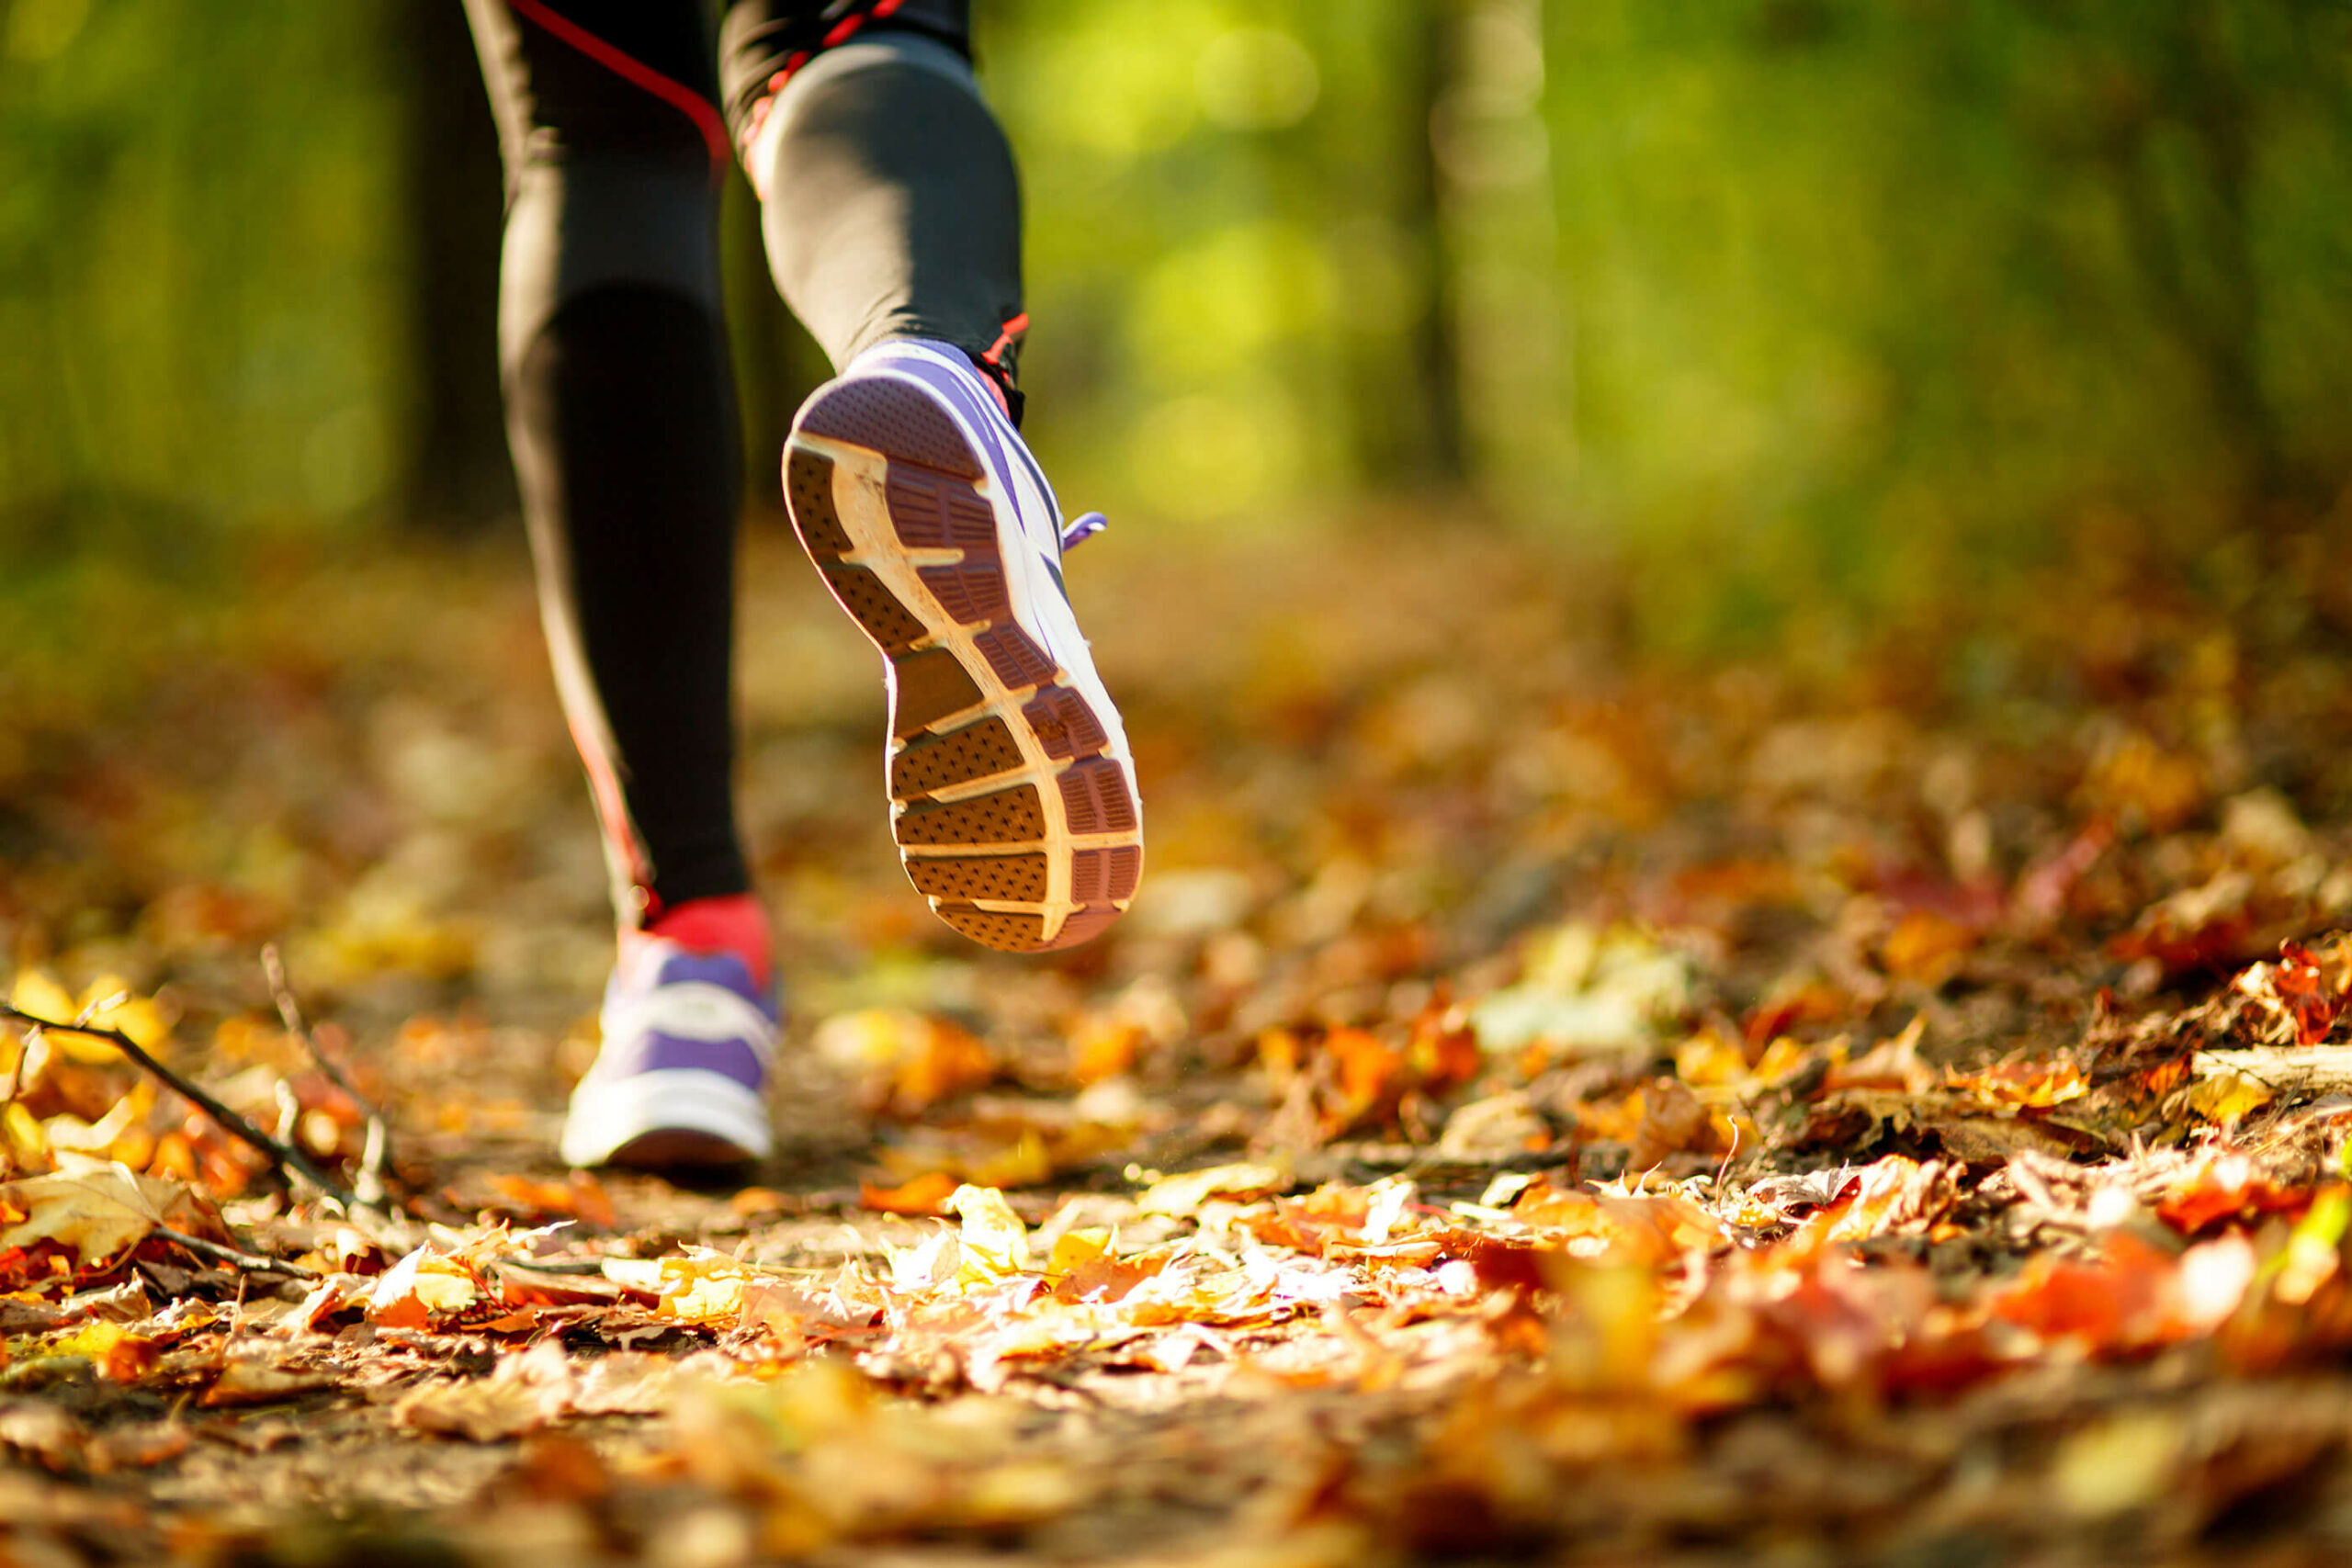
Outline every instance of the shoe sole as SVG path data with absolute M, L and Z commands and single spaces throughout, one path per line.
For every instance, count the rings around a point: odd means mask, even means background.
M 888 775 L 895 837 L 910 877 L 943 920 L 976 942 L 1007 952 L 1067 948 L 1097 936 L 1127 908 L 1141 874 L 1140 819 L 1126 768 L 1112 750 L 1117 716 L 1100 712 L 1014 614 L 986 466 L 953 416 L 921 387 L 878 375 L 834 384 L 802 410 L 785 454 L 785 493 L 797 531 L 836 600 L 883 653 L 891 705 Z

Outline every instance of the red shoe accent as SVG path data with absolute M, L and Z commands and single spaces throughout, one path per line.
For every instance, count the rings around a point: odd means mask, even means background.
M 650 934 L 665 938 L 694 953 L 729 953 L 743 960 L 761 987 L 770 985 L 772 970 L 771 936 L 768 919 L 757 898 L 750 894 L 692 899 L 661 914 L 645 929 Z

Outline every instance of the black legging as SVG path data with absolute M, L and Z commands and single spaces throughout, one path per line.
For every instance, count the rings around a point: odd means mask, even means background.
M 738 434 L 723 329 L 716 239 L 717 191 L 729 157 L 741 156 L 763 199 L 765 248 L 780 292 L 838 367 L 877 341 L 924 336 L 985 355 L 1021 316 L 1018 187 L 1009 146 L 971 82 L 965 0 L 737 1 L 727 9 L 715 58 L 698 0 L 466 0 L 500 130 L 507 188 L 499 346 L 513 450 L 559 688 L 593 788 L 625 925 L 693 899 L 749 890 L 732 804 L 731 636 Z M 995 355 L 1010 392 L 1010 355 Z

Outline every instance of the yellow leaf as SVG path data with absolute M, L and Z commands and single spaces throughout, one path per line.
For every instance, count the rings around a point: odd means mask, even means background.
M 1036 1186 L 1046 1182 L 1053 1174 L 1053 1160 L 1044 1140 L 1035 1128 L 1023 1129 L 1013 1144 L 968 1163 L 966 1172 L 973 1185 L 997 1189 Z
M 71 1021 L 78 1010 L 74 1006 L 70 993 L 51 976 L 40 970 L 25 970 L 18 973 L 10 994 L 10 1004 L 20 1010 L 51 1021 Z
M 124 995 L 128 988 L 119 977 L 106 975 L 91 984 L 78 1003 L 55 978 L 40 970 L 20 971 L 11 989 L 10 1003 L 19 1010 L 59 1024 L 85 1022 L 94 1027 L 117 1029 L 151 1052 L 162 1046 L 169 1033 L 169 1022 L 153 999 L 126 998 L 102 1010 L 96 1005 Z M 119 1050 L 109 1043 L 58 1030 L 51 1037 L 53 1046 L 68 1058 L 93 1066 L 120 1060 Z
M 1089 1227 L 1068 1231 L 1054 1243 L 1046 1269 L 1048 1280 L 1057 1281 L 1085 1264 L 1105 1257 L 1114 1234 L 1109 1227 Z
M 379 1279 L 368 1298 L 365 1312 L 369 1321 L 385 1325 L 413 1328 L 424 1328 L 434 1315 L 459 1311 L 472 1304 L 480 1291 L 471 1274 L 453 1259 L 435 1252 L 429 1245 L 409 1253 Z
M 51 1163 L 49 1148 L 40 1122 L 19 1100 L 11 1100 L 0 1109 L 0 1155 L 5 1155 L 6 1163 L 17 1169 L 44 1169 Z
M 962 1222 L 957 1238 L 960 1250 L 959 1283 L 985 1285 L 1023 1272 L 1029 1268 L 1030 1251 L 1026 1228 L 999 1190 L 966 1184 L 953 1193 L 944 1207 Z
M 2274 1089 L 2247 1075 L 2227 1068 L 2201 1075 L 2187 1092 L 2189 1107 L 2207 1119 L 2222 1125 L 2230 1125 L 2275 1099 Z
M 673 1269 L 671 1285 L 664 1292 L 657 1309 L 660 1314 L 706 1325 L 731 1325 L 739 1316 L 749 1273 L 728 1258 L 707 1261 L 696 1259 L 668 1261 L 689 1266 Z
M 1704 1029 L 1686 1040 L 1675 1052 L 1676 1076 L 1692 1087 L 1735 1086 L 1746 1083 L 1752 1077 L 1741 1045 L 1712 1029 Z
M 896 1188 L 861 1182 L 860 1190 L 861 1206 L 872 1211 L 912 1216 L 933 1216 L 944 1213 L 944 1205 L 960 1185 L 954 1177 L 939 1170 L 919 1174 Z
M 1128 1071 L 1133 1065 L 1146 1036 L 1142 1028 L 1130 1021 L 1097 1015 L 1085 1018 L 1073 1032 L 1070 1041 L 1070 1070 L 1073 1080 L 1081 1085 L 1090 1085 Z
M 0 1248 L 28 1246 L 51 1239 L 72 1250 L 85 1268 L 109 1261 L 144 1238 L 160 1224 L 181 1230 L 203 1227 L 202 1213 L 194 1195 L 175 1181 L 136 1175 L 123 1168 L 108 1166 L 73 1173 L 58 1173 L 0 1184 L 0 1202 L 27 1216 L 0 1233 Z
M 1191 1214 L 1213 1197 L 1247 1201 L 1288 1189 L 1293 1179 L 1288 1170 L 1275 1164 L 1233 1163 L 1155 1180 L 1136 1200 L 1140 1213 L 1180 1217 Z
M 115 1029 L 152 1054 L 160 1051 L 169 1039 L 170 1021 L 153 998 L 130 996 L 130 987 L 119 977 L 107 974 L 87 987 L 75 1010 L 77 1015 L 85 1010 L 92 1014 L 87 1021 L 92 1026 Z M 99 1063 L 113 1058 L 117 1049 L 104 1042 L 80 1039 L 76 1044 L 93 1049 L 97 1055 L 81 1058 Z M 82 1056 L 82 1052 L 68 1044 L 68 1055 Z M 97 1005 L 117 998 L 123 998 L 103 1009 Z
M 119 1382 L 132 1382 L 155 1368 L 162 1354 L 151 1340 L 134 1334 L 121 1323 L 100 1321 L 85 1324 L 74 1336 L 51 1347 L 57 1354 L 87 1358 L 107 1379 Z

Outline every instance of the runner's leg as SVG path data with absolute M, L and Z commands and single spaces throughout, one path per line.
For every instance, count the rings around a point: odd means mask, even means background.
M 564 706 L 594 788 L 622 930 L 619 957 L 600 1011 L 602 1041 L 596 1061 L 574 1088 L 559 1146 L 567 1162 L 667 1168 L 736 1164 L 765 1155 L 772 1143 L 763 1090 L 778 1023 L 764 917 L 751 896 L 732 812 L 730 672 L 737 435 L 722 327 L 716 239 L 717 191 L 730 152 L 713 99 L 708 40 L 695 0 L 467 0 L 502 136 L 508 181 L 499 340 L 512 446 L 538 572 L 546 629 Z
M 894 339 L 937 339 L 990 364 L 994 377 L 1008 392 L 1022 310 L 1020 192 L 1010 146 L 972 78 L 967 0 L 908 0 L 893 8 L 872 3 L 819 7 L 778 0 L 736 0 L 722 23 L 720 72 L 730 129 L 762 204 L 768 261 L 782 295 L 839 368 L 875 344 Z
M 636 0 L 466 0 L 500 130 L 508 182 L 499 344 L 513 451 L 538 571 L 547 632 L 566 712 L 592 782 L 624 929 L 650 923 L 682 905 L 749 891 L 732 807 L 730 664 L 738 436 L 722 327 L 716 239 L 717 193 L 729 152 L 714 102 L 710 45 L 698 6 Z
M 839 0 L 819 15 L 768 0 L 739 0 L 726 17 L 721 69 L 732 132 L 760 195 L 769 263 L 784 295 L 842 372 L 800 408 L 786 452 L 786 501 L 797 532 L 839 604 L 881 650 L 892 712 L 887 754 L 892 829 L 910 879 L 944 922 L 985 945 L 1023 953 L 1066 947 L 1100 934 L 1129 906 L 1141 871 L 1141 821 L 1130 747 L 1074 615 L 1060 568 L 1064 546 L 1091 525 L 1065 525 L 1050 486 L 1014 427 L 1021 407 L 1011 359 L 1022 330 L 1019 193 L 1011 150 L 973 81 L 961 0 Z

